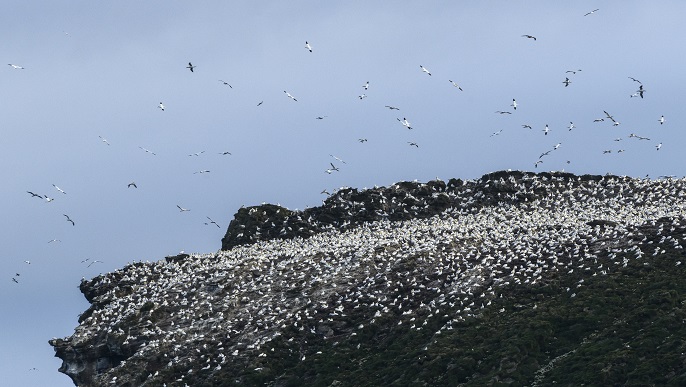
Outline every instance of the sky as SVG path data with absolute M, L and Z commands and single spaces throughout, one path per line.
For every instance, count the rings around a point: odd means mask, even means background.
M 316 206 L 339 187 L 371 188 L 408 180 L 471 179 L 503 169 L 535 171 L 563 170 L 578 174 L 613 174 L 637 177 L 684 176 L 685 71 L 686 1 L 604 1 L 459 1 L 234 2 L 220 1 L 5 1 L 0 12 L 0 178 L 1 241 L 4 251 L 0 264 L 0 375 L 8 386 L 72 386 L 70 378 L 56 371 L 60 364 L 47 340 L 72 334 L 79 314 L 90 306 L 78 290 L 80 280 L 113 271 L 133 261 L 155 261 L 182 251 L 204 254 L 218 250 L 229 222 L 240 207 L 272 202 L 295 210 Z M 631 96 L 643 85 L 644 98 Z

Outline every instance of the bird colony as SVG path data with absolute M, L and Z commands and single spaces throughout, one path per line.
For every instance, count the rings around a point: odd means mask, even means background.
M 502 311 L 499 300 L 506 296 L 505 286 L 541 288 L 572 274 L 581 278 L 575 288 L 560 290 L 571 299 L 587 279 L 620 270 L 632 261 L 650 262 L 665 253 L 664 246 L 680 250 L 684 244 L 686 180 L 668 178 L 655 180 L 613 176 L 585 178 L 564 173 L 535 174 L 502 172 L 463 182 L 464 190 L 433 188 L 432 196 L 447 196 L 451 205 L 434 215 L 393 221 L 384 216 L 381 220 L 325 230 L 305 238 L 260 240 L 210 254 L 192 254 L 155 262 L 136 262 L 116 271 L 82 282 L 81 290 L 92 305 L 80 318 L 80 324 L 71 337 L 50 340 L 64 362 L 61 370 L 80 385 L 177 385 L 206 382 L 239 363 L 241 372 L 229 374 L 236 383 L 241 383 L 242 372 L 262 372 L 265 362 L 285 350 L 302 363 L 321 354 L 308 351 L 307 342 L 323 342 L 332 347 L 380 323 L 416 332 L 440 325 L 435 336 L 453 329 L 467 320 L 476 319 L 488 308 Z M 645 225 L 653 225 L 660 243 L 648 243 Z M 484 201 L 484 190 L 497 193 L 499 200 Z

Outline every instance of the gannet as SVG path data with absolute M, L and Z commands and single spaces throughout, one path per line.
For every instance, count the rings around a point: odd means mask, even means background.
M 286 91 L 283 92 L 287 95 L 287 97 L 297 102 L 297 99 L 292 96 L 291 94 Z
M 430 76 L 431 76 L 431 74 L 426 68 L 421 65 L 420 66 L 421 70 L 426 73 Z
M 227 81 L 219 80 L 221 82 L 225 85 L 229 86 L 231 89 L 232 87 L 229 83 L 225 82 Z
M 305 46 L 305 47 L 309 52 L 313 52 L 311 45 L 306 41 Z
M 189 211 L 191 210 L 184 208 L 179 205 L 175 205 L 177 206 L 178 209 L 179 207 L 180 212 L 184 212 Z
M 584 16 L 587 16 L 592 14 L 599 10 L 600 9 L 595 9 L 585 14 Z
M 67 218 L 67 221 L 72 223 L 73 227 L 75 225 L 74 221 L 66 214 L 62 214 Z
M 190 62 L 187 64 L 189 65 L 185 67 L 187 68 L 192 72 L 194 72 L 194 68 L 198 66 L 191 65 L 193 64 Z
M 24 67 L 12 64 L 7 64 L 10 66 L 14 69 L 25 69 Z
M 525 37 L 530 39 L 537 40 L 536 37 L 535 37 L 531 35 L 525 34 L 526 35 L 522 35 L 522 37 Z
M 165 109 L 165 107 L 163 103 L 161 101 L 158 106 L 158 108 L 162 110 L 163 112 Z
M 448 81 L 451 82 L 452 85 L 457 88 L 461 91 L 463 91 L 463 89 L 455 82 L 451 80 Z

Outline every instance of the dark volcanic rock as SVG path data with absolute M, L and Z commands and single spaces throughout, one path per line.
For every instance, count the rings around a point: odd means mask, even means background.
M 214 386 L 247 385 L 299 386 L 414 385 L 686 385 L 686 308 L 686 264 L 686 180 L 644 180 L 613 176 L 576 176 L 565 173 L 502 172 L 491 173 L 477 180 L 406 182 L 371 190 L 342 189 L 329 197 L 322 206 L 297 212 L 270 204 L 240 209 L 222 242 L 231 248 L 211 254 L 183 254 L 152 262 L 130 264 L 120 270 L 82 281 L 80 289 L 91 305 L 80 317 L 73 336 L 49 341 L 64 364 L 59 369 L 80 386 Z
M 393 221 L 432 217 L 450 208 L 455 208 L 464 211 L 477 211 L 481 208 L 499 203 L 514 203 L 539 199 L 548 192 L 545 188 L 537 186 L 541 181 L 556 185 L 567 185 L 570 189 L 588 183 L 622 178 L 615 176 L 586 175 L 578 176 L 563 172 L 544 172 L 539 174 L 517 171 L 500 171 L 487 174 L 478 180 L 470 181 L 451 179 L 447 184 L 439 179 L 425 183 L 411 182 L 400 182 L 391 186 L 362 190 L 351 188 L 342 188 L 325 200 L 322 206 L 296 212 L 271 204 L 242 208 L 235 214 L 222 241 L 222 251 L 237 246 L 277 238 L 288 239 L 296 237 L 306 237 L 333 229 L 346 230 L 366 223 L 385 219 Z

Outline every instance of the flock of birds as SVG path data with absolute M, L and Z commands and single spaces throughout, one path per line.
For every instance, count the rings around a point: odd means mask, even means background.
M 574 285 L 562 290 L 571 299 L 589 278 L 621 270 L 633 261 L 647 265 L 670 249 L 682 250 L 686 243 L 686 179 L 654 180 L 612 176 L 587 180 L 568 174 L 528 174 L 521 176 L 509 175 L 462 182 L 458 190 L 442 184 L 419 184 L 420 188 L 431 187 L 431 197 L 448 201 L 451 206 L 432 218 L 368 222 L 341 232 L 342 226 L 304 238 L 264 240 L 212 254 L 193 254 L 180 261 L 139 262 L 83 283 L 94 304 L 70 338 L 52 340 L 52 344 L 67 354 L 72 345 L 91 345 L 100 337 L 108 337 L 108 345 L 131 356 L 94 376 L 96 383 L 125 378 L 137 369 L 144 369 L 153 353 L 164 357 L 157 369 L 151 369 L 145 383 L 182 383 L 187 375 L 210 375 L 238 357 L 267 361 L 275 353 L 271 342 L 292 343 L 321 339 L 333 342 L 348 340 L 382 320 L 412 330 L 425 330 L 429 322 L 440 321 L 436 335 L 453 330 L 461 321 L 477 316 L 489 307 L 505 310 L 497 301 L 504 296 L 502 289 L 506 285 L 545 286 L 561 276 L 574 276 Z M 424 209 L 421 200 L 412 204 L 388 199 L 387 216 L 402 210 L 417 215 Z M 364 211 L 364 203 L 342 199 L 336 203 L 351 212 Z M 486 191 L 498 192 L 499 202 L 483 205 Z M 318 356 L 300 347 L 300 360 Z M 645 235 L 643 225 L 653 225 L 658 235 Z M 346 322 L 356 315 L 352 328 L 339 328 Z

